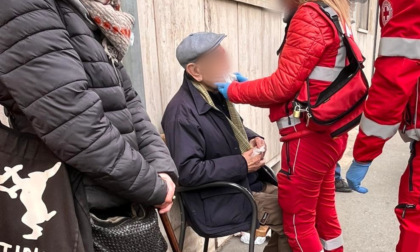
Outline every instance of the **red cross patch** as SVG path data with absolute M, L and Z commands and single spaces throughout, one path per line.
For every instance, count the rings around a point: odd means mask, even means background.
M 381 10 L 382 22 L 383 26 L 384 26 L 389 22 L 393 15 L 393 10 L 391 2 L 389 0 L 385 0 L 382 4 Z

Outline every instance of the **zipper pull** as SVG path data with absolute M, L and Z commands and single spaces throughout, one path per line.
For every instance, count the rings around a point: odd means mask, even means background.
M 111 59 L 112 64 L 114 71 L 115 74 L 117 78 L 119 86 L 122 87 L 122 83 L 118 72 L 115 64 L 116 60 L 115 59 Z
M 307 128 L 309 126 L 310 120 L 312 117 L 313 116 L 309 113 L 309 109 L 307 107 L 306 109 L 307 123 L 306 124 Z
M 296 104 L 295 108 L 294 106 L 293 117 L 296 118 L 300 118 L 301 110 L 301 108 L 299 104 Z
M 404 207 L 404 209 L 402 215 L 402 219 L 404 219 L 406 214 L 406 210 L 408 209 L 409 210 L 413 210 L 413 209 L 415 210 L 416 209 L 416 205 L 410 204 L 406 204 Z

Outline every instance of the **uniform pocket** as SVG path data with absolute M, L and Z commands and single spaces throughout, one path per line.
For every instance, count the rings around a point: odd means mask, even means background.
M 278 198 L 279 204 L 283 212 L 290 213 L 296 213 L 299 208 L 299 199 L 298 180 L 296 175 L 291 175 L 286 171 L 282 170 L 277 174 L 278 183 L 278 187 L 279 193 Z
M 398 218 L 399 219 L 403 220 L 406 218 L 413 219 L 411 218 L 415 217 L 420 219 L 418 216 L 419 215 L 419 211 L 418 206 L 413 204 L 403 203 L 404 204 L 400 204 L 395 208 L 395 212 Z

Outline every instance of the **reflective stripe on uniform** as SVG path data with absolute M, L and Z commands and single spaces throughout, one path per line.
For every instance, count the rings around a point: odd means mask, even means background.
M 333 82 L 338 76 L 342 70 L 344 68 L 336 68 L 338 67 L 333 68 L 323 67 L 318 66 L 316 67 L 315 67 L 311 74 L 310 73 L 309 79 L 314 80 L 329 82 Z
M 405 57 L 411 59 L 420 59 L 420 39 L 413 39 L 393 37 L 382 37 L 380 43 L 379 52 L 379 56 L 392 57 Z
M 360 127 L 365 135 L 368 136 L 375 136 L 384 139 L 388 139 L 395 135 L 399 127 L 400 123 L 398 123 L 394 125 L 384 125 L 377 123 L 372 120 L 368 119 L 363 113 L 360 125 Z
M 328 240 L 320 239 L 322 245 L 324 249 L 325 250 L 329 251 L 334 250 L 343 246 L 344 245 L 344 241 L 342 235 L 339 236 L 333 239 Z
M 337 53 L 335 66 L 333 68 L 329 67 L 320 66 L 316 66 L 311 73 L 308 79 L 315 80 L 328 82 L 332 82 L 337 79 L 338 76 L 341 72 L 345 66 L 346 62 L 346 49 L 343 43 L 341 42 Z
M 292 116 L 288 116 L 280 119 L 276 122 L 279 129 L 279 130 L 287 128 L 294 126 L 295 126 L 301 123 L 300 119 Z M 289 120 L 290 117 L 290 122 Z
M 400 131 L 400 134 L 402 138 L 405 142 L 410 142 L 414 140 L 415 141 L 420 141 L 420 129 L 409 129 L 411 130 L 407 130 L 403 133 L 404 132 Z

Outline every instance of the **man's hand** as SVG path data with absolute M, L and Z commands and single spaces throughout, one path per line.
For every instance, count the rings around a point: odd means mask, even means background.
M 258 171 L 261 167 L 265 165 L 265 162 L 262 154 L 256 155 L 257 156 L 252 156 L 253 154 L 253 149 L 250 149 L 250 150 L 242 154 L 242 155 L 245 159 L 247 163 L 248 169 L 248 173 L 250 173 Z
M 359 163 L 354 160 L 350 167 L 346 175 L 346 178 L 351 189 L 360 193 L 364 194 L 368 192 L 367 188 L 361 186 L 361 182 L 365 177 L 371 164 L 372 163 Z
M 175 191 L 175 187 L 176 187 L 170 176 L 164 173 L 159 173 L 159 176 L 166 182 L 167 186 L 167 195 L 163 204 L 155 207 L 160 209 L 159 212 L 161 214 L 168 213 L 173 205 L 173 200 Z
M 260 137 L 255 137 L 257 138 L 253 138 L 250 142 L 250 144 L 252 148 L 256 148 L 261 149 L 259 148 L 265 147 L 265 151 L 262 153 L 260 154 L 262 154 L 262 158 L 264 158 L 267 150 L 267 146 L 266 145 L 265 140 Z

